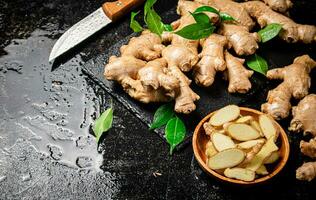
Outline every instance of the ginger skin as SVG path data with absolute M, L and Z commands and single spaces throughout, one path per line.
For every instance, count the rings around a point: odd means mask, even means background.
M 240 166 L 244 166 L 250 162 L 262 148 L 264 144 L 264 141 L 263 143 L 259 143 L 254 146 L 246 155 L 245 159 L 240 165 Z
M 313 180 L 316 176 L 316 162 L 308 162 L 306 163 L 305 163 L 300 167 L 296 170 L 296 178 L 299 180 L 304 180 L 309 181 Z
M 251 87 L 251 83 L 249 80 L 253 73 L 253 71 L 249 70 L 246 69 L 243 65 L 243 64 L 245 60 L 233 56 L 227 51 L 225 51 L 225 58 L 227 67 L 227 71 L 229 83 L 228 90 L 231 94 L 236 92 L 241 93 L 245 93 L 249 91 Z
M 193 102 L 200 98 L 189 86 L 191 82 L 181 70 L 181 65 L 184 66 L 189 65 L 187 66 L 192 66 L 196 63 L 195 60 L 192 60 L 192 57 L 186 56 L 188 57 L 181 57 L 183 51 L 189 51 L 189 49 L 183 49 L 182 47 L 171 45 L 167 46 L 162 52 L 162 57 L 167 60 L 168 66 L 168 70 L 167 74 L 172 76 L 176 78 L 179 82 L 180 86 L 175 98 L 175 111 L 181 113 L 187 114 L 195 110 L 196 106 Z
M 156 34 L 152 33 L 148 30 L 146 30 L 142 32 L 142 33 L 139 37 L 135 37 L 131 38 L 128 44 L 126 45 L 121 46 L 120 50 L 122 58 L 124 56 L 132 56 L 139 59 L 147 61 L 153 60 L 159 58 L 161 54 L 161 50 L 165 47 L 161 43 L 161 38 Z
M 204 5 L 207 5 L 215 8 L 222 12 L 226 13 L 233 17 L 238 23 L 239 24 L 246 27 L 249 31 L 250 30 L 254 27 L 255 23 L 250 16 L 244 7 L 239 3 L 229 0 L 195 0 L 195 2 L 198 2 Z
M 291 108 L 290 100 L 292 96 L 296 99 L 300 99 L 306 96 L 310 87 L 311 82 L 309 74 L 312 69 L 316 67 L 316 62 L 307 55 L 302 55 L 304 56 L 297 57 L 292 64 L 283 68 L 278 68 L 267 71 L 267 79 L 280 79 L 284 81 L 274 89 L 269 91 L 267 98 L 267 103 L 261 104 L 261 110 L 266 113 L 270 114 L 274 119 L 282 119 L 288 116 Z
M 269 24 L 273 23 L 277 23 L 282 25 L 282 29 L 279 35 L 281 38 L 287 42 L 294 43 L 296 42 L 311 43 L 316 41 L 316 26 L 310 25 L 306 25 L 298 24 L 289 18 L 281 14 L 274 11 L 269 7 L 262 2 L 258 1 L 251 1 L 242 3 L 241 4 L 248 12 L 251 16 L 257 20 L 258 24 L 262 27 L 264 27 Z
M 311 158 L 316 158 L 316 137 L 312 139 L 311 138 L 309 142 L 306 142 L 302 140 L 300 143 L 300 148 L 302 153 L 307 156 Z
M 121 47 L 121 57 L 111 56 L 108 63 L 105 67 L 104 74 L 105 78 L 109 80 L 115 80 L 122 85 L 123 89 L 133 98 L 145 103 L 154 102 L 166 102 L 172 100 L 179 87 L 179 83 L 176 78 L 166 75 L 166 61 L 162 59 L 158 59 L 161 55 L 161 51 L 165 46 L 161 44 L 161 40 L 158 35 L 145 31 L 138 37 L 135 37 L 130 40 L 128 44 Z M 148 61 L 153 59 L 153 61 L 146 63 L 144 60 Z
M 260 0 L 262 1 L 269 6 L 272 10 L 282 13 L 286 13 L 290 7 L 291 8 L 293 5 L 293 3 L 289 0 Z
M 233 47 L 235 52 L 239 55 L 251 55 L 255 53 L 255 52 L 259 47 L 257 43 L 258 42 L 260 41 L 260 37 L 259 37 L 258 33 L 250 33 L 246 27 L 244 26 L 232 24 L 223 23 L 220 29 L 219 30 L 219 34 L 226 36 L 228 40 L 230 45 Z
M 293 107 L 292 112 L 293 118 L 290 124 L 289 130 L 293 131 L 298 132 L 302 130 L 304 131 L 304 134 L 309 133 L 316 137 L 316 121 L 315 117 L 316 109 L 316 94 L 309 94 L 309 95 L 305 97 L 301 100 L 297 106 Z
M 161 58 L 148 62 L 143 68 L 141 68 L 138 72 L 138 78 L 142 83 L 145 86 L 150 86 L 155 90 L 156 90 L 161 87 L 165 89 L 166 95 L 171 97 L 175 97 L 175 93 L 179 87 L 179 81 L 174 77 L 166 74 L 167 70 L 167 63 L 165 59 Z
M 215 34 L 211 34 L 208 38 L 200 40 L 200 43 L 202 47 L 202 52 L 199 54 L 200 60 L 194 67 L 194 74 L 195 82 L 199 85 L 207 87 L 211 85 L 214 81 L 215 75 L 217 71 L 223 71 L 227 68 L 226 67 L 224 56 L 224 46 L 225 48 L 227 44 L 227 40 L 226 37 L 220 35 L 213 33 Z

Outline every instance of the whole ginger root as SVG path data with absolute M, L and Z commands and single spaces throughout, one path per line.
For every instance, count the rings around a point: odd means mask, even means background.
M 300 167 L 296 170 L 296 178 L 299 180 L 304 180 L 309 181 L 313 180 L 316 176 L 316 162 L 308 162 L 306 163 L 305 163 Z
M 166 67 L 167 63 L 164 59 L 156 59 L 161 57 L 161 51 L 165 46 L 161 44 L 161 40 L 159 36 L 148 31 L 144 31 L 139 37 L 133 37 L 128 44 L 121 47 L 121 57 L 111 56 L 109 62 L 105 67 L 104 74 L 105 78 L 109 80 L 114 80 L 121 84 L 124 90 L 132 97 L 144 103 L 155 102 L 166 102 L 171 100 L 175 97 L 176 93 L 180 86 L 178 80 L 174 77 L 167 75 Z
M 290 7 L 291 8 L 293 5 L 293 3 L 289 0 L 260 0 L 262 1 L 269 6 L 272 10 L 282 13 L 286 13 Z
M 227 51 L 225 51 L 225 57 L 227 68 L 228 81 L 229 81 L 228 91 L 231 93 L 235 93 L 236 92 L 241 93 L 245 93 L 249 91 L 251 87 L 251 83 L 249 80 L 253 73 L 253 71 L 249 70 L 246 69 L 243 65 L 243 64 L 245 60 L 233 56 Z
M 223 35 L 226 36 L 229 42 L 230 46 L 232 46 L 235 52 L 239 55 L 251 55 L 255 53 L 255 52 L 259 47 L 258 42 L 260 41 L 260 37 L 257 32 L 252 33 L 251 34 L 245 26 L 244 26 L 233 24 L 223 23 L 220 28 L 218 32 L 218 33 Z
M 300 148 L 302 153 L 307 156 L 311 158 L 316 158 L 316 137 L 309 140 L 311 141 L 307 142 L 306 142 L 302 140 L 300 143 Z
M 190 65 L 188 66 L 192 66 L 195 64 L 195 60 L 192 64 L 192 58 L 188 56 L 187 57 L 183 57 L 181 56 L 184 49 L 182 47 L 171 45 L 167 46 L 162 52 L 162 57 L 167 60 L 168 66 L 168 70 L 167 74 L 172 76 L 176 78 L 179 82 L 180 86 L 175 98 L 175 111 L 178 112 L 187 114 L 191 112 L 196 109 L 196 104 L 195 106 L 194 101 L 198 100 L 200 98 L 189 86 L 191 82 L 181 70 L 181 65 L 183 66 Z M 189 52 L 189 49 L 185 50 Z
M 194 67 L 194 72 L 193 70 L 195 81 L 196 83 L 203 86 L 207 87 L 211 85 L 214 81 L 215 75 L 217 71 L 223 71 L 226 69 L 226 65 L 224 57 L 224 47 L 226 47 L 228 42 L 225 36 L 223 36 L 213 33 L 215 34 L 211 34 L 208 38 L 200 40 L 200 43 L 202 47 L 202 52 L 199 54 L 200 60 Z
M 274 89 L 269 91 L 267 98 L 267 103 L 261 104 L 261 110 L 266 113 L 270 114 L 273 118 L 278 119 L 282 119 L 288 116 L 291 108 L 290 100 L 293 96 L 296 99 L 300 99 L 306 96 L 310 87 L 311 82 L 309 74 L 312 69 L 316 67 L 316 62 L 307 55 L 302 55 L 304 56 L 297 57 L 292 64 L 283 68 L 278 68 L 267 71 L 267 79 L 279 79 L 284 81 Z
M 269 24 L 273 23 L 277 23 L 282 25 L 282 29 L 279 35 L 281 38 L 287 42 L 294 43 L 296 42 L 311 43 L 316 41 L 316 26 L 310 25 L 306 25 L 298 24 L 289 18 L 281 14 L 274 11 L 269 7 L 262 2 L 258 1 L 251 1 L 247 2 L 241 3 L 251 16 L 255 18 L 261 27 L 264 27 Z
M 316 112 L 316 94 L 309 94 L 301 100 L 297 106 L 293 107 L 292 112 L 293 118 L 291 121 L 290 125 L 289 130 L 297 132 L 304 130 L 304 134 L 309 133 L 316 137 L 316 120 L 315 116 Z

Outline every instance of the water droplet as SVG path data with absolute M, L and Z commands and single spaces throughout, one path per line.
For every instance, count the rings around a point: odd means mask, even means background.
M 22 175 L 22 181 L 25 182 L 31 180 L 32 176 L 31 175 L 28 171 L 27 173 Z

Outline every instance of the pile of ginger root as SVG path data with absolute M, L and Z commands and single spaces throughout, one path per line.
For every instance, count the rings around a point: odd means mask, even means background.
M 201 87 L 209 87 L 213 84 L 216 73 L 223 73 L 228 81 L 228 92 L 233 93 L 247 93 L 251 88 L 251 83 L 249 79 L 254 72 L 245 68 L 244 64 L 245 60 L 238 57 L 254 54 L 259 47 L 260 38 L 257 32 L 251 32 L 256 23 L 263 27 L 272 23 L 280 23 L 283 28 L 279 35 L 281 39 L 287 42 L 296 42 L 311 43 L 316 41 L 316 27 L 311 25 L 304 25 L 298 24 L 279 12 L 286 13 L 292 4 L 289 0 L 278 0 L 248 1 L 240 3 L 229 0 L 198 0 L 192 1 L 178 0 L 177 13 L 182 17 L 170 24 L 175 31 L 179 30 L 188 25 L 195 23 L 195 18 L 190 14 L 198 8 L 205 5 L 213 7 L 233 17 L 237 21 L 227 21 L 221 22 L 219 17 L 216 13 L 205 12 L 213 24 L 218 26 L 217 31 L 206 38 L 198 40 L 192 40 L 186 39 L 172 32 L 164 32 L 159 36 L 147 30 L 143 31 L 139 36 L 131 38 L 128 44 L 120 48 L 121 56 L 111 56 L 105 67 L 104 75 L 106 79 L 117 81 L 131 97 L 143 103 L 176 101 L 174 110 L 179 113 L 189 114 L 196 109 L 195 103 L 200 97 L 189 87 L 192 81 L 185 74 L 192 71 L 194 82 Z
M 106 79 L 118 82 L 131 97 L 143 103 L 175 101 L 174 110 L 179 113 L 189 114 L 196 109 L 195 103 L 200 97 L 189 87 L 192 81 L 185 75 L 191 71 L 196 84 L 203 87 L 209 87 L 213 84 L 216 73 L 222 73 L 228 81 L 228 92 L 233 93 L 247 93 L 251 88 L 251 83 L 249 79 L 254 72 L 245 68 L 244 64 L 245 60 L 239 57 L 253 55 L 259 47 L 260 35 L 252 30 L 257 24 L 262 28 L 275 22 L 283 26 L 278 37 L 288 43 L 295 43 L 299 42 L 307 44 L 316 42 L 316 27 L 312 25 L 305 25 L 296 23 L 287 16 L 292 4 L 290 0 L 246 0 L 240 3 L 230 0 L 178 0 L 177 12 L 181 17 L 171 24 L 174 32 L 196 22 L 190 13 L 204 5 L 213 7 L 221 12 L 226 13 L 233 17 L 236 21 L 221 21 L 216 13 L 204 12 L 217 27 L 216 31 L 205 39 L 193 40 L 186 39 L 172 32 L 163 32 L 161 36 L 152 33 L 148 30 L 143 31 L 139 36 L 131 38 L 128 44 L 120 48 L 120 56 L 111 56 L 105 67 L 104 74 Z M 278 120 L 288 117 L 292 108 L 290 102 L 292 97 L 299 100 L 303 99 L 292 111 L 294 117 L 291 123 L 290 131 L 302 131 L 316 136 L 315 119 L 310 115 L 315 115 L 316 109 L 316 95 L 308 95 L 311 80 L 309 74 L 312 69 L 316 67 L 316 62 L 307 55 L 304 55 L 296 58 L 292 64 L 286 67 L 269 70 L 267 74 L 267 79 L 279 79 L 284 80 L 280 85 L 268 93 L 267 102 L 261 106 L 261 110 Z M 297 179 L 311 181 L 316 175 L 316 162 L 310 162 L 305 164 L 297 170 Z M 316 159 L 316 137 L 309 142 L 301 141 L 301 150 L 306 155 Z

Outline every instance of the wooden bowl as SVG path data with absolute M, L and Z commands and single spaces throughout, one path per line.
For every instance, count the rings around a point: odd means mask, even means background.
M 205 134 L 204 127 L 203 129 L 203 124 L 208 121 L 215 111 L 206 116 L 206 117 L 202 119 L 195 129 L 192 141 L 193 148 L 195 157 L 201 167 L 206 173 L 215 178 L 221 181 L 235 184 L 244 185 L 252 185 L 264 182 L 270 179 L 280 172 L 285 165 L 288 159 L 290 150 L 289 143 L 287 136 L 285 132 L 281 126 L 275 121 L 274 121 L 280 131 L 279 138 L 280 144 L 278 145 L 280 153 L 280 158 L 273 168 L 269 170 L 269 174 L 248 182 L 240 180 L 232 179 L 218 173 L 207 166 L 206 161 L 207 158 L 205 154 L 206 144 L 209 140 L 209 136 Z M 249 115 L 253 116 L 258 121 L 258 116 L 265 113 L 249 108 L 240 107 L 240 111 L 241 115 Z

